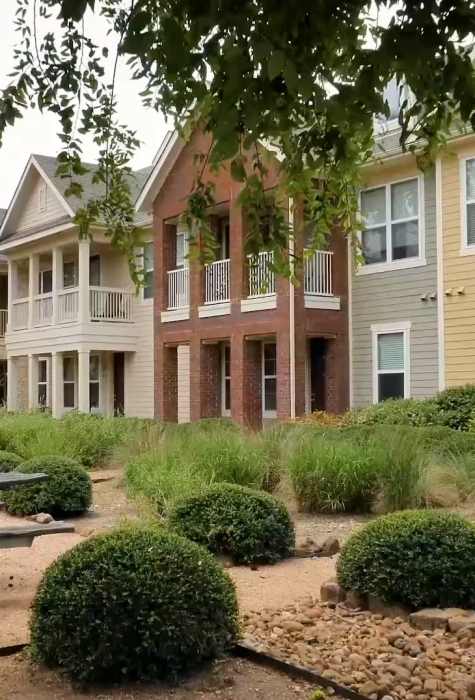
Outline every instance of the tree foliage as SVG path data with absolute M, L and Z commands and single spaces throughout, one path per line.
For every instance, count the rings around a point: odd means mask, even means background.
M 275 249 L 284 263 L 289 231 L 277 197 L 271 200 L 264 190 L 262 148 L 278 149 L 282 186 L 291 197 L 305 201 L 306 224 L 311 223 L 312 245 L 319 246 L 337 219 L 346 234 L 357 227 L 357 188 L 359 167 L 372 154 L 374 116 L 390 113 L 382 91 L 393 77 L 409 87 L 414 99 L 402 99 L 399 115 L 401 147 L 420 148 L 420 165 L 427 165 L 457 120 L 474 127 L 475 121 L 475 83 L 470 44 L 475 30 L 475 4 L 474 0 L 386 0 L 192 0 L 18 0 L 18 29 L 21 37 L 12 81 L 0 96 L 0 135 L 30 104 L 59 114 L 64 148 L 60 155 L 60 174 L 71 179 L 70 194 L 82 194 L 74 177 L 82 172 L 80 134 L 92 133 L 99 149 L 99 169 L 95 177 L 104 184 L 104 195 L 81 208 L 77 217 L 84 235 L 95 221 L 102 218 L 112 239 L 130 253 L 134 236 L 133 215 L 127 179 L 129 158 L 138 144 L 137 136 L 117 121 L 114 82 L 104 78 L 109 48 L 97 45 L 86 32 L 84 19 L 93 13 L 107 19 L 118 55 L 127 56 L 134 78 L 145 80 L 144 103 L 173 118 L 184 139 L 198 126 L 212 135 L 211 150 L 197 158 L 196 177 L 188 202 L 187 218 L 193 229 L 206 234 L 206 211 L 213 202 L 213 190 L 203 177 L 203 162 L 217 169 L 229 160 L 233 178 L 242 183 L 241 198 L 253 216 L 248 245 L 252 253 L 262 244 L 260 219 L 267 218 L 267 245 Z M 58 15 L 58 31 L 38 38 L 31 16 Z

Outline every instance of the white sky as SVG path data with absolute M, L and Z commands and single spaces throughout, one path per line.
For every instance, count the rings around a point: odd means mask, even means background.
M 7 208 L 30 154 L 37 153 L 55 156 L 62 145 L 57 137 L 58 123 L 54 115 L 31 110 L 25 113 L 23 118 L 5 132 L 3 142 L 0 148 L 0 208 Z M 136 130 L 138 138 L 143 142 L 134 160 L 133 166 L 139 168 L 148 165 L 152 160 L 167 129 L 163 117 L 154 111 L 145 109 L 138 94 L 140 90 L 140 84 L 132 80 L 125 66 L 118 73 L 117 92 L 119 107 L 119 115 L 121 122 Z M 6 87 L 9 81 L 8 74 L 13 66 L 13 47 L 17 40 L 14 25 L 14 15 L 16 7 L 16 0 L 0 0 L 0 89 Z M 96 19 L 93 27 L 89 18 L 89 27 L 86 22 L 86 33 L 92 32 L 99 37 L 104 37 L 104 43 L 110 47 L 111 37 L 106 37 L 101 25 Z M 96 150 L 94 144 L 85 144 L 83 156 L 85 160 L 96 160 Z

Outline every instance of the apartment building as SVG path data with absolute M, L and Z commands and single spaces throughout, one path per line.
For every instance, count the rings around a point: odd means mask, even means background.
M 155 253 L 154 333 L 155 341 L 155 416 L 163 420 L 184 422 L 209 417 L 230 416 L 238 422 L 257 427 L 269 420 L 299 415 L 318 408 L 341 413 L 348 405 L 348 348 L 347 245 L 342 235 L 335 234 L 328 250 L 318 251 L 306 260 L 297 285 L 275 276 L 272 266 L 272 252 L 263 250 L 251 258 L 246 255 L 246 215 L 239 203 L 240 187 L 224 166 L 218 174 L 207 170 L 203 176 L 214 184 L 215 207 L 208 213 L 216 238 L 216 260 L 203 267 L 188 258 L 189 233 L 183 225 L 181 217 L 191 190 L 196 166 L 195 154 L 208 152 L 209 137 L 197 131 L 186 145 L 176 134 L 170 134 L 137 202 L 139 212 L 153 210 Z M 278 183 L 278 169 L 270 154 L 264 155 L 268 169 L 266 187 L 271 195 Z M 298 216 L 287 199 L 283 204 L 292 216 Z M 296 253 L 303 252 L 303 242 L 295 241 Z
M 66 181 L 55 176 L 57 164 L 55 158 L 33 155 L 29 160 L 10 205 L 3 218 L 0 231 L 0 361 L 7 364 L 7 405 L 10 410 L 50 409 L 56 418 L 71 410 L 153 417 L 153 250 L 149 226 L 149 239 L 138 253 L 145 262 L 146 286 L 137 294 L 130 278 L 127 259 L 111 245 L 100 226 L 94 229 L 91 239 L 80 239 L 73 219 L 80 201 L 65 197 Z M 90 173 L 82 178 L 86 196 L 97 196 L 98 191 Z M 138 193 L 149 170 L 134 173 L 130 186 Z M 149 225 L 146 211 L 140 223 Z

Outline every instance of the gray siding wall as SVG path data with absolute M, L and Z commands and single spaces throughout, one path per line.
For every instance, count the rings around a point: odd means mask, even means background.
M 438 390 L 438 351 L 437 300 L 421 301 L 420 296 L 437 292 L 435 175 L 433 171 L 427 173 L 424 178 L 425 254 L 427 265 L 410 269 L 389 271 L 365 275 L 352 274 L 352 347 L 353 407 L 361 407 L 373 402 L 372 342 L 371 325 L 411 321 L 410 342 L 410 394 L 414 399 L 430 396 Z

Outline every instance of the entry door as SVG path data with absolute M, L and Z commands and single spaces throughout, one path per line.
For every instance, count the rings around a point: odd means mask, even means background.
M 310 341 L 310 367 L 311 389 L 311 411 L 326 410 L 327 403 L 326 399 L 327 390 L 326 392 L 327 352 L 327 341 L 325 339 L 315 338 Z
M 113 366 L 114 388 L 114 415 L 117 416 L 124 415 L 125 402 L 124 387 L 124 353 L 113 353 Z

